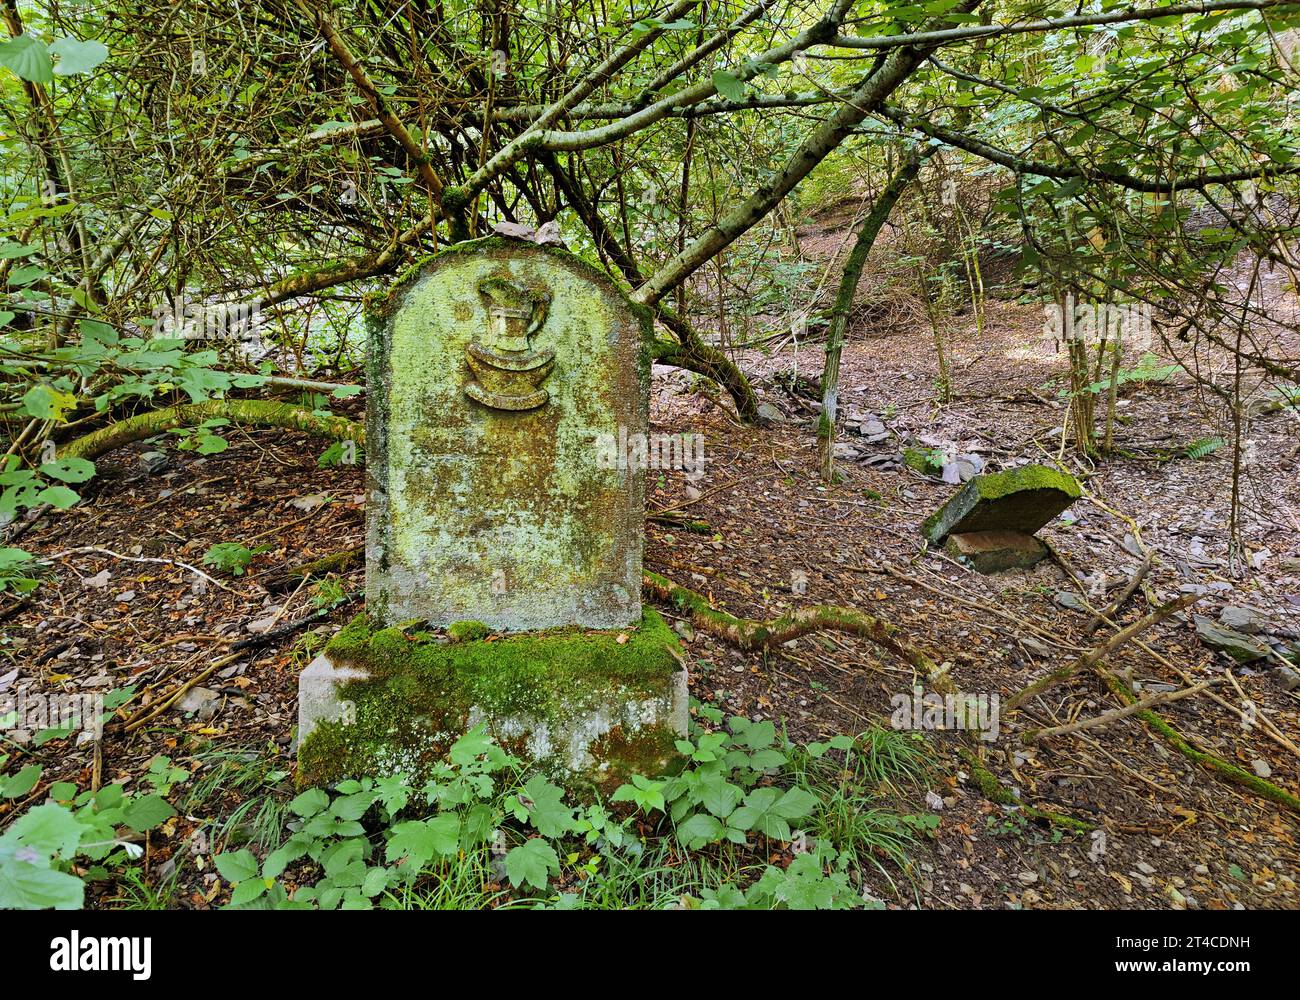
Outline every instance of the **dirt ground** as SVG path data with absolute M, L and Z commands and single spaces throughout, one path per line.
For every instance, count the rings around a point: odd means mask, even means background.
M 1282 640 L 1300 641 L 1300 424 L 1284 412 L 1254 419 L 1243 506 L 1246 565 L 1229 564 L 1230 447 L 1197 460 L 1161 458 L 1190 441 L 1221 432 L 1220 415 L 1186 378 L 1127 387 L 1116 441 L 1130 456 L 1083 467 L 1060 447 L 1062 360 L 1040 338 L 1041 307 L 990 301 L 978 332 L 973 314 L 957 318 L 951 333 L 954 401 L 935 404 L 935 363 L 923 329 L 856 330 L 843 359 L 841 407 L 850 420 L 874 415 L 889 431 L 882 442 L 841 434 L 861 455 L 839 463 L 840 481 L 829 487 L 818 479 L 812 406 L 774 377 L 793 369 L 815 381 L 822 361 L 817 346 L 744 356 L 743 365 L 786 419 L 767 427 L 744 427 L 681 372 L 655 368 L 652 429 L 706 435 L 707 471 L 698 482 L 672 472 L 650 479 L 649 508 L 708 522 L 711 536 L 648 524 L 646 567 L 704 593 L 733 614 L 760 619 L 816 602 L 850 606 L 891 621 L 940 662 L 963 692 L 1006 695 L 1105 639 L 1106 630 L 1084 635 L 1089 614 L 1062 606 L 1057 595 L 1067 591 L 1097 607 L 1137 568 L 1129 517 L 1159 558 L 1147 581 L 1156 600 L 1203 588 L 1196 613 L 1216 616 L 1225 603 L 1250 605 Z M 25 536 L 23 547 L 54 563 L 56 575 L 21 604 L 5 603 L 0 687 L 138 688 L 122 715 L 137 721 L 241 639 L 263 634 L 312 611 L 304 589 L 268 594 L 263 585 L 289 566 L 363 543 L 364 475 L 356 467 L 318 468 L 326 443 L 285 432 L 231 430 L 229 450 L 206 458 L 169 449 L 168 467 L 146 472 L 139 444 L 102 458 L 88 501 Z M 1190 762 L 1134 719 L 1023 746 L 1021 732 L 1096 715 L 1118 704 L 1087 671 L 1001 722 L 1000 738 L 986 745 L 987 765 L 1022 801 L 1094 823 L 1101 834 L 1079 836 L 1021 822 L 983 796 L 956 755 L 958 734 L 932 733 L 937 759 L 929 807 L 919 789 L 912 807 L 925 812 L 942 799 L 939 830 L 918 849 L 917 895 L 895 896 L 883 878 L 875 891 L 891 905 L 952 908 L 1057 907 L 1291 908 L 1299 905 L 1297 817 Z M 890 697 L 923 682 L 908 665 L 864 640 L 828 633 L 806 636 L 766 654 L 744 654 L 688 628 L 692 693 L 733 713 L 784 721 L 796 741 L 858 731 L 891 715 Z M 172 705 L 129 732 L 111 724 L 97 757 L 90 744 L 5 747 L 46 766 L 45 781 L 137 780 L 154 754 L 170 754 L 182 767 L 197 748 L 268 752 L 289 769 L 297 674 L 306 660 L 291 636 L 243 654 L 199 680 L 217 699 L 188 712 Z M 1074 585 L 1059 563 L 984 577 L 923 546 L 916 526 L 957 489 L 886 460 L 913 443 L 951 443 L 982 456 L 989 470 L 1059 458 L 1085 480 L 1087 496 L 1041 534 L 1088 580 Z M 1187 697 L 1158 710 L 1191 741 L 1293 792 L 1300 790 L 1300 692 L 1287 692 L 1273 669 L 1257 664 L 1224 673 L 1231 662 L 1201 645 L 1188 618 L 1163 623 L 1107 660 L 1109 668 L 1153 691 L 1213 678 L 1217 698 Z M 209 546 L 225 540 L 266 547 L 244 576 L 204 581 L 191 572 Z M 355 602 L 317 626 L 324 635 L 361 609 Z M 1119 615 L 1126 624 L 1150 610 L 1141 593 Z M 1268 723 L 1244 727 L 1240 713 L 1248 700 Z M 206 905 L 201 883 L 181 905 Z

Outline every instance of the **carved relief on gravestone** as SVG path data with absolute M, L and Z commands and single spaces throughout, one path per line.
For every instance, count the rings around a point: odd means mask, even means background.
M 648 361 L 643 346 L 646 319 L 608 278 L 565 250 L 492 237 L 442 253 L 412 275 L 393 295 L 373 331 L 369 371 L 367 608 L 383 622 L 422 618 L 436 625 L 472 618 L 504 632 L 573 625 L 611 629 L 639 621 L 644 469 L 602 466 L 595 442 L 603 435 L 635 437 L 647 433 Z
M 472 399 L 494 409 L 511 410 L 529 410 L 545 404 L 549 398 L 548 392 L 540 386 L 554 368 L 555 354 L 554 348 L 531 349 L 531 339 L 544 325 L 551 297 L 547 289 L 531 289 L 508 279 L 488 278 L 479 283 L 478 291 L 489 303 L 490 327 L 482 341 L 472 341 L 466 348 L 466 359 L 474 378 L 465 385 L 465 393 Z

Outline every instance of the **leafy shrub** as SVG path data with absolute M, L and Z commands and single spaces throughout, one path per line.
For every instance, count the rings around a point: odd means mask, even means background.
M 207 550 L 203 558 L 203 564 L 211 566 L 221 572 L 226 572 L 236 576 L 242 576 L 256 555 L 269 550 L 269 546 L 261 546 L 251 549 L 239 543 L 232 542 L 216 543 Z
M 142 848 L 117 834 L 122 826 L 142 834 L 167 822 L 177 811 L 159 794 L 128 795 L 121 784 L 106 785 L 97 792 L 79 791 L 70 783 L 56 783 L 49 788 L 49 801 L 29 809 L 0 834 L 0 909 L 75 909 L 83 906 L 86 881 L 105 877 L 111 868 L 121 866 L 140 856 Z M 0 796 L 14 798 L 30 793 L 40 780 L 41 768 L 33 764 L 10 776 L 0 777 Z
M 725 730 L 703 732 L 677 745 L 689 764 L 678 776 L 651 778 L 639 775 L 615 791 L 613 803 L 629 803 L 645 816 L 621 815 L 600 801 L 578 807 L 566 801 L 565 792 L 541 775 L 524 776 L 520 761 L 496 746 L 479 727 L 457 741 L 423 786 L 416 788 L 403 775 L 342 781 L 331 790 L 311 787 L 288 802 L 289 834 L 261 859 L 246 848 L 216 855 L 217 870 L 232 887 L 230 905 L 237 908 L 324 909 L 515 906 L 574 908 L 647 905 L 682 908 L 841 908 L 863 905 L 854 881 L 862 866 L 858 848 L 876 849 L 890 836 L 895 849 L 885 856 L 903 866 L 910 833 L 896 818 L 881 821 L 878 842 L 840 846 L 828 839 L 810 838 L 798 825 L 833 828 L 819 819 L 833 803 L 797 780 L 792 760 L 825 760 L 827 769 L 844 767 L 826 755 L 854 749 L 867 756 L 856 740 L 842 738 L 799 752 L 779 738 L 773 724 L 734 717 Z M 777 843 L 788 843 L 795 857 L 787 868 L 765 863 Z M 580 891 L 556 893 L 553 882 L 560 877 Z M 661 829 L 647 840 L 637 833 L 647 822 Z M 746 863 L 760 846 L 764 864 Z M 720 723 L 722 714 L 705 708 L 705 717 Z

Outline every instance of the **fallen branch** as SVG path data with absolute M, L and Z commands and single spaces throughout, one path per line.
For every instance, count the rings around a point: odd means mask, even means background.
M 1107 621 L 1113 621 L 1116 615 L 1137 590 L 1153 566 L 1154 556 L 1153 552 L 1148 552 L 1140 565 L 1121 591 L 1114 601 L 1087 623 L 1084 629 L 1084 634 L 1090 634 Z
M 647 571 L 643 573 L 643 586 L 649 593 L 669 601 L 690 615 L 690 619 L 696 627 L 747 650 L 770 647 L 818 630 L 839 631 L 861 636 L 898 655 L 926 674 L 929 682 L 944 694 L 958 694 L 955 684 L 930 656 L 907 641 L 897 627 L 856 610 L 838 606 L 820 605 L 801 609 L 768 621 L 743 619 L 715 609 L 703 595 Z M 971 773 L 982 793 L 993 802 L 1022 809 L 1026 816 L 1078 832 L 1093 829 L 1091 824 L 1020 802 L 982 763 L 975 748 L 961 745 L 957 751 L 971 768 Z M 963 735 L 970 739 L 970 731 L 964 730 Z
M 693 625 L 748 651 L 775 646 L 810 633 L 824 630 L 837 631 L 860 636 L 898 655 L 932 678 L 940 674 L 940 667 L 930 656 L 908 642 L 898 627 L 853 609 L 830 605 L 819 605 L 802 608 L 768 621 L 743 619 L 713 608 L 703 595 L 678 585 L 655 573 L 647 571 L 643 573 L 644 587 L 651 593 L 689 613 Z
M 1112 710 L 1091 718 L 1060 726 L 1026 731 L 1021 737 L 1022 742 L 1031 743 L 1037 740 L 1060 735 L 1065 735 L 1103 726 L 1134 714 L 1142 710 L 1197 694 L 1222 681 L 1215 680 L 1199 682 L 1191 687 L 1169 692 L 1159 692 L 1148 695 L 1141 699 L 1121 708 Z
M 268 591 L 275 593 L 287 590 L 308 578 L 346 572 L 364 561 L 365 549 L 363 545 L 333 553 L 288 569 L 277 575 L 260 582 Z
M 92 459 L 119 447 L 154 436 L 177 427 L 195 426 L 213 418 L 225 418 L 234 423 L 295 430 L 335 440 L 350 440 L 364 445 L 364 427 L 359 423 L 344 417 L 317 414 L 302 407 L 262 400 L 209 400 L 199 403 L 188 404 L 151 411 L 121 420 L 69 442 L 59 450 L 59 456 Z
M 62 551 L 49 557 L 51 559 L 58 559 L 77 554 L 92 553 L 105 555 L 124 561 L 140 563 L 165 564 L 181 568 L 231 593 L 237 593 L 225 584 L 192 565 L 181 561 L 159 558 L 130 556 L 121 554 L 109 549 L 97 546 L 81 546 Z
M 1093 666 L 1128 641 L 1147 629 L 1198 600 L 1200 595 L 1187 594 L 1160 608 L 1136 622 L 1117 632 L 1102 644 L 1086 652 L 1076 660 L 1055 670 L 1023 688 L 1003 703 L 1002 712 L 1007 713 L 1013 712 L 1028 699 L 1069 678 L 1082 669 Z
M 1268 800 L 1300 814 L 1300 799 L 1289 792 L 1212 754 L 1195 748 L 1177 730 L 1158 714 L 1146 708 L 1139 708 L 1136 712 L 1137 717 L 1163 738 L 1167 744 L 1192 761 L 1218 774 L 1231 782 L 1247 789 Z M 1121 680 L 1098 666 L 1095 671 L 1109 689 L 1123 702 L 1130 704 L 1137 700 Z
M 1009 789 L 1004 786 L 985 766 L 973 748 L 966 746 L 959 746 L 957 752 L 970 769 L 972 777 L 984 796 L 991 801 L 1001 805 L 1019 808 L 1030 818 L 1042 820 L 1081 833 L 1094 829 L 1094 825 L 1055 812 L 1040 810 L 1023 802 Z

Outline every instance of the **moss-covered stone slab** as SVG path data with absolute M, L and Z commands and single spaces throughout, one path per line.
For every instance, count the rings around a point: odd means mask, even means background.
M 688 718 L 687 678 L 676 637 L 658 614 L 648 608 L 637 628 L 603 631 L 568 629 L 522 635 L 488 634 L 486 627 L 463 622 L 447 630 L 432 630 L 422 623 L 384 627 L 361 615 L 343 629 L 303 674 L 301 686 L 312 693 L 299 701 L 299 781 L 317 785 L 346 777 L 404 772 L 418 782 L 462 734 L 481 724 L 502 747 L 571 788 L 596 787 L 608 790 L 635 773 L 661 774 L 676 762 L 675 741 L 686 734 Z
M 457 244 L 410 270 L 384 298 L 369 303 L 367 443 L 367 611 L 383 624 L 418 618 L 439 626 L 471 618 L 499 631 L 541 630 L 566 625 L 608 629 L 639 621 L 645 472 L 633 462 L 610 468 L 596 442 L 647 432 L 650 316 L 602 273 L 562 248 L 494 237 Z
M 1019 532 L 999 530 L 950 534 L 944 550 L 954 558 L 981 573 L 989 574 L 1014 569 L 1031 568 L 1049 554 L 1045 545 L 1035 537 Z
M 1082 495 L 1081 487 L 1074 477 L 1047 466 L 1028 465 L 1003 472 L 974 477 L 938 511 L 923 523 L 920 530 L 935 545 L 942 544 L 950 534 L 1006 530 L 1031 535 L 1056 517 Z
M 1194 619 L 1197 636 L 1203 644 L 1212 649 L 1226 654 L 1239 664 L 1251 663 L 1268 655 L 1268 649 L 1259 639 L 1219 624 L 1205 616 L 1195 615 Z

